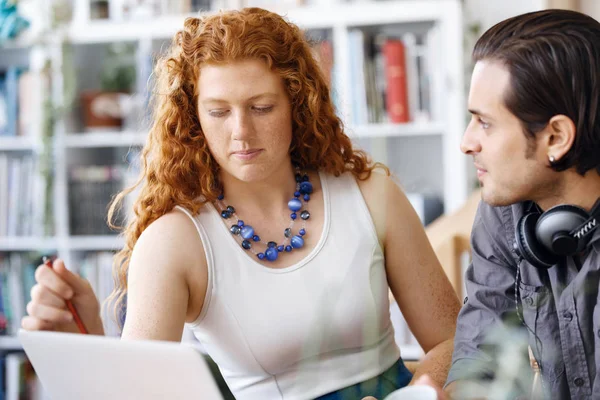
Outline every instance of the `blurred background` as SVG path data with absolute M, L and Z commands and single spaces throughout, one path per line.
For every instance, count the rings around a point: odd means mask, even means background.
M 303 28 L 328 79 L 336 107 L 356 145 L 368 151 L 376 161 L 385 162 L 397 176 L 426 228 L 436 251 L 458 294 L 462 296 L 462 271 L 468 256 L 468 239 L 476 197 L 477 181 L 469 160 L 458 149 L 467 120 L 466 99 L 471 68 L 470 52 L 477 37 L 494 23 L 517 14 L 547 8 L 565 8 L 583 11 L 597 18 L 600 14 L 600 2 L 593 0 L 189 0 L 0 0 L 0 399 L 38 399 L 44 396 L 15 336 L 34 281 L 34 271 L 43 255 L 60 256 L 69 266 L 90 280 L 101 301 L 110 293 L 113 284 L 111 274 L 112 255 L 124 242 L 106 223 L 107 206 L 113 195 L 134 182 L 139 174 L 138 158 L 149 124 L 148 102 L 153 64 L 188 15 L 256 5 L 278 12 Z M 423 353 L 393 304 L 392 316 L 404 359 L 417 360 Z M 119 221 L 127 220 L 132 199 L 127 200 Z M 120 334 L 108 317 L 105 330 L 112 335 Z

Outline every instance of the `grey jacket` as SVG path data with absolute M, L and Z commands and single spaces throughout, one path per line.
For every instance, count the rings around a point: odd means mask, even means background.
M 458 319 L 453 360 L 447 383 L 471 377 L 474 367 L 481 374 L 493 377 L 496 367 L 495 357 L 486 350 L 486 341 L 492 331 L 516 314 L 517 306 L 528 336 L 528 342 L 541 368 L 545 397 L 555 399 L 600 399 L 600 379 L 596 379 L 600 371 L 600 348 L 600 229 L 596 229 L 584 254 L 579 257 L 569 258 L 548 270 L 539 269 L 519 258 L 513 249 L 515 224 L 521 216 L 535 206 L 531 203 L 522 203 L 506 207 L 492 207 L 482 202 L 477 212 L 471 236 L 472 260 L 465 277 L 467 297 Z M 516 290 L 517 268 L 521 274 Z

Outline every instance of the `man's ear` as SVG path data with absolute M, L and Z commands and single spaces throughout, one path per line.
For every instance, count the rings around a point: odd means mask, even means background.
M 572 147 L 575 139 L 576 131 L 575 125 L 571 119 L 564 115 L 560 114 L 551 118 L 545 130 L 545 133 L 543 139 L 543 144 L 546 148 L 547 156 L 554 163 L 562 159 Z

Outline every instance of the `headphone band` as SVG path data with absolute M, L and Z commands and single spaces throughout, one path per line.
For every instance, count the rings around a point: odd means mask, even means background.
M 598 225 L 598 220 L 600 217 L 600 198 L 598 198 L 595 203 L 590 213 L 590 218 L 574 229 L 568 234 L 579 239 L 584 238 L 592 233 L 597 229 Z

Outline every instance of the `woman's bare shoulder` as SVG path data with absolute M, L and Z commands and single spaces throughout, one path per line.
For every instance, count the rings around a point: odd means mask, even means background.
M 132 255 L 132 262 L 140 258 L 145 263 L 149 261 L 156 265 L 166 264 L 172 271 L 185 274 L 187 279 L 189 271 L 201 267 L 206 268 L 206 261 L 202 242 L 195 225 L 190 217 L 181 211 L 174 209 L 151 223 L 142 233 L 136 243 Z

